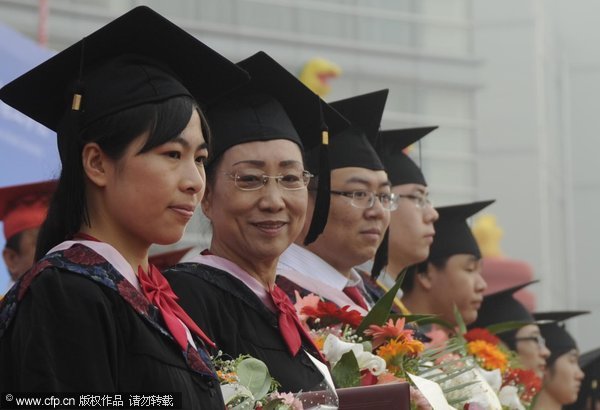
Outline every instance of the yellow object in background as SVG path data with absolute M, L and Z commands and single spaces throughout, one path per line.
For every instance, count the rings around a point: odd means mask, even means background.
M 301 82 L 314 92 L 321 97 L 327 96 L 331 89 L 329 82 L 332 78 L 338 77 L 342 72 L 341 68 L 336 64 L 323 58 L 313 58 L 306 63 L 303 68 L 299 78 Z
M 491 214 L 485 214 L 476 219 L 472 227 L 472 231 L 480 248 L 481 252 L 484 257 L 497 257 L 502 256 L 502 252 L 500 248 L 500 241 L 503 235 L 503 230 L 499 225 L 498 227 L 496 216 Z

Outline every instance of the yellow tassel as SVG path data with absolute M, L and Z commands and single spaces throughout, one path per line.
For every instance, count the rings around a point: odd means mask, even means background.
M 322 144 L 324 145 L 328 145 L 329 143 L 329 136 L 328 131 L 322 131 Z
M 82 96 L 81 94 L 74 94 L 73 97 L 72 106 L 72 110 L 77 111 L 81 110 L 80 109 Z

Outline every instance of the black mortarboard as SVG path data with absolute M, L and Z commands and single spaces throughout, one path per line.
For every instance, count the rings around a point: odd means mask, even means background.
M 255 141 L 266 141 L 276 139 L 287 139 L 296 143 L 305 151 L 321 145 L 323 120 L 329 129 L 330 134 L 340 132 L 350 126 L 349 122 L 321 99 L 281 65 L 268 55 L 261 51 L 239 62 L 238 66 L 250 74 L 251 80 L 242 87 L 207 107 L 207 115 L 215 140 L 211 149 L 209 164 L 221 156 L 228 148 L 243 143 Z
M 478 312 L 476 321 L 469 326 L 471 328 L 482 328 L 506 322 L 520 322 L 524 324 L 534 324 L 535 320 L 532 314 L 528 311 L 524 305 L 514 298 L 514 294 L 525 287 L 538 282 L 538 280 L 534 280 L 493 293 L 485 296 Z M 515 330 L 505 331 L 496 335 L 501 338 L 511 349 L 515 349 Z
M 557 358 L 573 349 L 577 349 L 576 341 L 573 338 L 566 330 L 563 322 L 571 318 L 590 313 L 589 311 L 555 311 L 551 312 L 537 312 L 532 315 L 536 321 L 544 321 L 547 323 L 540 323 L 540 329 L 542 335 L 546 341 L 546 347 L 550 350 L 551 354 L 547 361 L 549 366 L 553 364 Z
M 467 219 L 494 202 L 496 200 L 488 200 L 465 204 L 449 206 L 436 208 L 439 214 L 439 219 L 434 223 L 435 233 L 434 239 L 430 249 L 429 260 L 438 259 L 451 256 L 457 254 L 471 254 L 480 259 L 481 254 L 475 238 L 467 222 Z
M 406 184 L 419 184 L 427 187 L 425 178 L 420 168 L 404 151 L 408 147 L 421 139 L 432 131 L 438 128 L 436 125 L 431 127 L 424 127 L 383 131 L 380 132 L 376 143 L 376 150 L 383 163 L 392 186 L 396 186 Z M 381 271 L 388 261 L 389 232 L 388 228 L 374 258 L 371 273 L 373 278 L 377 278 Z
M 266 141 L 276 139 L 287 139 L 297 143 L 304 152 L 313 149 L 318 153 L 319 164 L 317 174 L 326 174 L 328 178 L 320 178 L 316 203 L 318 210 L 313 215 L 311 226 L 305 242 L 310 244 L 323 231 L 329 209 L 329 167 L 328 156 L 329 132 L 338 133 L 349 127 L 350 123 L 284 68 L 264 52 L 259 52 L 237 64 L 251 75 L 251 82 L 209 107 L 207 114 L 215 140 L 212 147 L 208 167 L 229 148 L 238 144 L 255 141 Z
M 438 128 L 436 125 L 431 127 L 425 127 L 380 131 L 377 143 L 377 151 L 384 165 L 392 186 L 407 184 L 419 184 L 427 187 L 425 178 L 420 168 L 404 151 L 407 148 L 434 130 Z
M 359 167 L 374 170 L 383 170 L 384 168 L 374 148 L 375 142 L 380 125 L 388 93 L 386 89 L 330 103 L 332 107 L 350 121 L 351 126 L 340 132 L 332 131 L 328 149 L 329 171 L 326 173 L 322 171 L 322 155 L 315 149 L 308 151 L 306 156 L 307 168 L 314 174 L 319 176 L 319 185 L 310 228 L 303 243 L 308 244 L 316 239 L 316 228 L 325 227 L 328 216 L 330 195 L 329 188 L 330 170 L 347 167 Z M 322 180 L 326 180 L 326 184 L 321 184 Z
M 8 104 L 51 129 L 56 131 L 62 117 L 71 108 L 78 113 L 78 127 L 84 127 L 92 122 L 117 111 L 182 95 L 192 95 L 200 105 L 211 102 L 221 95 L 238 87 L 248 80 L 248 75 L 240 68 L 171 22 L 147 7 L 139 6 L 101 28 L 0 89 L 0 98 Z
M 331 170 L 347 167 L 357 167 L 375 170 L 384 170 L 384 166 L 374 148 L 376 142 L 387 97 L 389 90 L 386 89 L 369 93 L 330 103 L 330 105 L 351 122 L 351 126 L 341 132 L 330 131 L 329 157 Z M 317 172 L 317 157 L 314 150 L 307 154 L 308 167 L 313 173 Z

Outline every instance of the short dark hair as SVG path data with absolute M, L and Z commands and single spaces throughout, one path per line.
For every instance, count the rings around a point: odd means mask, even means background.
M 209 141 L 210 133 L 206 122 L 196 102 L 188 96 L 179 96 L 162 102 L 146 104 L 123 110 L 94 122 L 82 130 L 76 128 L 77 120 L 72 113 L 67 112 L 58 128 L 62 168 L 57 187 L 49 206 L 47 218 L 40 230 L 37 244 L 36 261 L 44 256 L 50 249 L 79 231 L 82 224 L 89 224 L 85 192 L 85 178 L 81 156 L 84 145 L 91 142 L 96 142 L 108 156 L 115 160 L 119 160 L 133 140 L 145 132 L 149 132 L 148 140 L 139 153 L 144 153 L 177 137 L 186 127 L 194 109 L 198 112 L 201 118 L 201 127 L 206 140 Z
M 428 259 L 422 262 L 410 266 L 406 269 L 406 273 L 403 281 L 401 287 L 402 291 L 406 294 L 410 293 L 414 289 L 415 279 L 415 275 L 427 273 L 429 268 L 429 264 L 433 265 L 438 269 L 442 269 L 445 267 L 449 257 L 442 257 L 436 258 Z

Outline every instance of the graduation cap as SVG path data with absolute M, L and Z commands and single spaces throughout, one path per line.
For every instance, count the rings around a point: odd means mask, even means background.
M 572 350 L 577 348 L 576 342 L 565 328 L 564 321 L 574 317 L 591 313 L 588 311 L 554 311 L 550 312 L 537 312 L 532 315 L 536 321 L 544 321 L 547 323 L 540 323 L 540 331 L 546 342 L 546 346 L 550 350 L 551 354 L 547 361 L 549 366 L 553 364 L 560 356 Z
M 351 126 L 340 132 L 330 131 L 331 137 L 329 147 L 330 166 L 331 170 L 347 167 L 358 167 L 373 170 L 384 170 L 384 166 L 375 150 L 375 146 L 389 90 L 385 89 L 330 103 L 332 107 L 350 121 Z M 307 164 L 312 173 L 318 172 L 316 165 L 317 154 L 313 151 L 307 153 Z
M 318 154 L 318 173 L 329 175 L 328 151 L 327 146 L 329 142 L 328 132 L 339 133 L 350 125 L 348 121 L 266 53 L 259 52 L 237 64 L 251 75 L 251 81 L 244 86 L 207 108 L 207 115 L 215 140 L 211 149 L 207 166 L 211 166 L 226 150 L 235 145 L 255 141 L 267 141 L 277 139 L 285 139 L 295 142 L 304 151 L 314 149 Z M 320 212 L 329 213 L 329 177 L 320 179 L 317 200 Z M 326 221 L 314 217 L 307 239 L 312 242 L 323 231 Z
M 538 283 L 538 280 L 534 280 L 511 287 L 485 296 L 479 309 L 476 321 L 469 326 L 471 328 L 484 328 L 489 326 L 506 322 L 520 322 L 524 324 L 532 324 L 536 322 L 532 314 L 528 311 L 524 305 L 514 298 L 514 294 L 518 291 L 534 283 Z M 505 342 L 511 349 L 515 349 L 515 336 L 516 330 L 505 331 L 496 335 Z
M 0 219 L 3 223 L 4 238 L 7 240 L 19 233 L 28 229 L 40 227 L 46 218 L 47 210 L 49 201 L 56 187 L 57 182 L 53 180 L 29 184 L 17 185 L 0 188 Z
M 387 174 L 392 186 L 396 186 L 406 184 L 419 184 L 427 187 L 425 178 L 420 168 L 404 151 L 408 147 L 421 139 L 432 131 L 438 128 L 436 125 L 431 127 L 423 127 L 382 131 L 379 134 L 376 144 L 376 149 L 385 167 Z M 371 274 L 373 278 L 377 278 L 381 271 L 388 261 L 389 232 L 388 228 L 374 258 Z
M 425 178 L 420 168 L 404 151 L 407 148 L 434 130 L 439 126 L 432 126 L 430 127 L 423 127 L 382 131 L 379 133 L 379 137 L 377 141 L 377 150 L 386 170 L 392 186 L 407 184 L 419 184 L 427 187 Z
M 148 103 L 155 103 L 179 96 L 191 96 L 201 105 L 215 100 L 221 95 L 238 87 L 248 80 L 247 73 L 188 33 L 146 6 L 139 6 L 106 25 L 3 87 L 0 91 L 0 98 L 9 105 L 51 129 L 56 131 L 65 113 L 78 113 L 71 122 L 77 122 L 76 127 L 83 128 L 95 121 L 116 112 Z M 66 142 L 59 140 L 59 152 Z
M 385 89 L 330 103 L 332 107 L 350 121 L 351 126 L 340 132 L 331 129 L 331 137 L 328 149 L 330 170 L 347 167 L 359 167 L 374 170 L 383 170 L 384 168 L 374 148 L 389 90 Z M 320 154 L 314 149 L 307 152 L 306 158 L 307 168 L 314 174 L 319 176 L 319 185 L 311 225 L 304 242 L 308 244 L 316 239 L 315 227 L 324 227 L 327 221 L 329 208 L 324 206 L 330 200 L 329 184 L 321 185 L 321 180 L 330 178 L 330 171 L 326 173 L 320 170 Z
M 435 209 L 439 212 L 439 218 L 434 224 L 435 234 L 433 242 L 430 248 L 429 259 L 437 259 L 451 256 L 457 254 L 471 254 L 481 259 L 481 254 L 475 238 L 467 222 L 467 219 L 486 207 L 495 202 L 495 200 L 487 200 L 465 204 L 441 207 Z
M 350 125 L 348 121 L 309 89 L 292 74 L 266 53 L 261 51 L 237 63 L 243 69 L 251 76 L 251 80 L 242 87 L 208 106 L 207 115 L 215 140 L 211 149 L 209 164 L 213 162 L 230 147 L 247 142 L 285 139 L 295 142 L 304 150 L 309 150 L 322 145 L 322 128 L 325 122 L 330 133 L 340 132 Z

